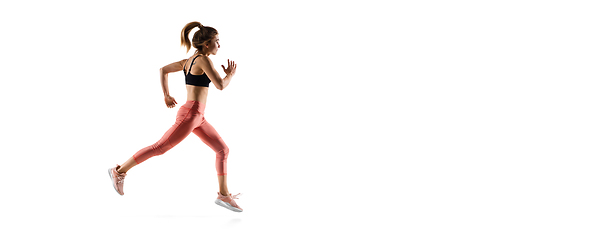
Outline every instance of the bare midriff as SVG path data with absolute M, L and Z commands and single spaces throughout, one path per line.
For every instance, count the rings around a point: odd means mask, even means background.
M 207 97 L 209 88 L 207 87 L 196 86 L 190 85 L 186 85 L 187 91 L 187 101 L 198 101 L 204 104 L 206 104 Z

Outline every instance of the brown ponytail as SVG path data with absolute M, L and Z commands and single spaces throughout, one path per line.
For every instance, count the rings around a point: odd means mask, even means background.
M 208 42 L 214 38 L 218 33 L 216 29 L 211 27 L 207 27 L 198 22 L 191 22 L 186 24 L 184 28 L 182 29 L 181 34 L 181 45 L 186 47 L 188 53 L 189 49 L 190 51 L 191 46 L 196 48 L 198 52 L 202 53 L 204 50 L 204 44 Z M 199 27 L 199 30 L 195 32 L 193 37 L 191 42 L 188 37 L 188 36 L 192 29 L 196 28 L 194 27 Z

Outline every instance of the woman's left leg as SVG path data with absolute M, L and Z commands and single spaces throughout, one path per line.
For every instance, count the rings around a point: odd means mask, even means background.
M 215 202 L 218 205 L 235 212 L 242 212 L 243 210 L 235 201 L 234 199 L 238 199 L 239 194 L 235 195 L 230 195 L 227 186 L 227 158 L 229 151 L 229 149 L 215 129 L 206 121 L 204 119 L 201 125 L 193 130 L 196 135 L 216 153 L 216 168 L 220 192 L 219 192 Z
M 216 168 L 220 190 L 220 193 L 225 196 L 229 194 L 228 192 L 226 179 L 227 171 L 227 158 L 229 151 L 228 147 L 217 132 L 213 126 L 204 119 L 201 125 L 193 130 L 194 135 L 195 134 L 207 145 L 216 153 Z

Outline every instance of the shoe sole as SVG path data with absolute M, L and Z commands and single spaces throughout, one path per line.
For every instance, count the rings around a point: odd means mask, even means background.
M 123 196 L 123 194 L 120 194 L 120 191 L 119 193 L 114 183 L 112 172 L 112 168 L 109 168 L 108 170 L 111 181 L 111 183 L 112 183 L 115 190 L 119 195 Z
M 242 210 L 234 207 L 228 203 L 223 201 L 219 199 L 216 199 L 215 203 L 218 205 L 228 209 L 235 212 L 242 212 Z

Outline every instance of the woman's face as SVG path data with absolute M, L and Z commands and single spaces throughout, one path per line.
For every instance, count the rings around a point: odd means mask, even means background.
M 206 54 L 211 55 L 216 55 L 219 48 L 220 48 L 219 41 L 219 37 L 218 35 L 214 35 L 216 36 L 206 44 L 207 48 L 206 50 Z

